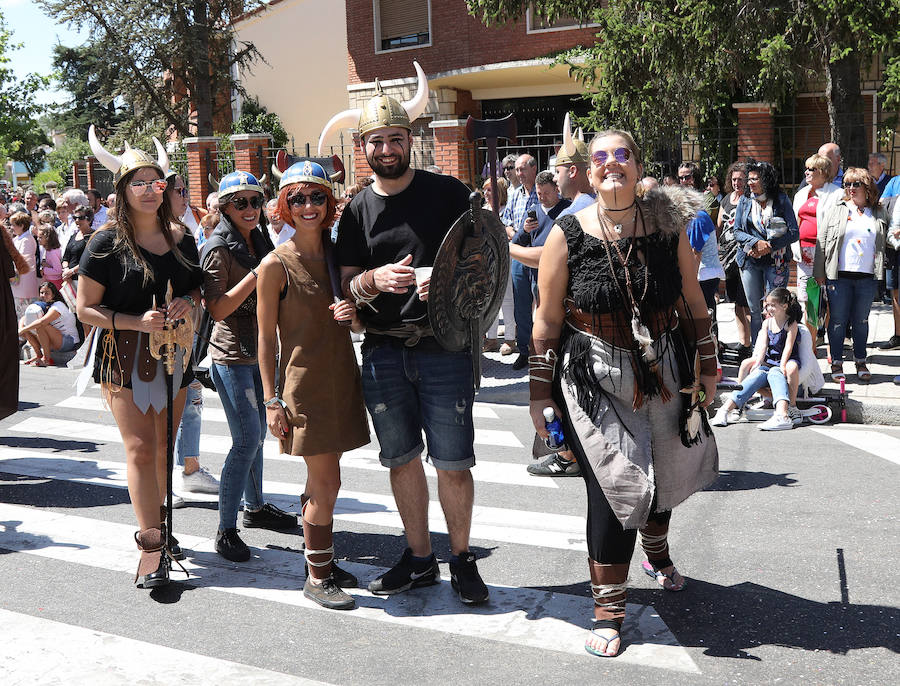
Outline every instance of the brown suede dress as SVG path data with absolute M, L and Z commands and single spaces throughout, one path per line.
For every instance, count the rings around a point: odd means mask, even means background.
M 326 261 L 300 257 L 296 252 L 291 241 L 277 247 L 274 253 L 283 264 L 287 277 L 286 293 L 279 303 L 278 325 L 281 354 L 279 378 L 291 430 L 282 441 L 282 451 L 292 455 L 310 455 L 348 451 L 368 443 L 370 439 L 361 386 L 360 374 L 350 336 L 350 329 L 335 322 L 329 306 L 333 301 L 331 284 Z

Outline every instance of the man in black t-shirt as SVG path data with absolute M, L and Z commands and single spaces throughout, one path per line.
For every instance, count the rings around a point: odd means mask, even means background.
M 449 531 L 451 584 L 464 603 L 475 604 L 488 600 L 488 591 L 478 572 L 474 555 L 468 548 L 475 486 L 469 469 L 474 465 L 472 351 L 448 352 L 437 343 L 430 328 L 426 303 L 430 279 L 421 277 L 417 286 L 414 268 L 432 266 L 442 240 L 455 221 L 468 209 L 468 190 L 458 179 L 409 168 L 411 133 L 407 114 L 398 102 L 379 92 L 361 113 L 359 130 L 367 161 L 375 173 L 375 182 L 355 196 L 340 218 L 336 248 L 344 291 L 359 306 L 359 316 L 367 327 L 363 350 L 362 381 L 365 399 L 380 446 L 380 461 L 391 470 L 391 485 L 409 544 L 398 564 L 368 586 L 373 594 L 388 595 L 440 582 L 437 562 L 431 548 L 428 515 L 429 494 L 422 461 L 424 429 L 429 458 L 437 471 L 440 500 Z

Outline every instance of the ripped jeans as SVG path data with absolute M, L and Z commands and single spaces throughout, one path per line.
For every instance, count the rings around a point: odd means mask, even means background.
M 400 339 L 384 341 L 384 337 L 368 335 L 362 349 L 362 384 L 365 401 L 380 447 L 380 462 L 387 467 L 400 467 L 410 462 L 423 452 L 422 433 L 424 429 L 428 450 L 428 457 L 435 468 L 450 471 L 467 470 L 475 464 L 474 447 L 472 360 L 468 351 L 451 352 L 440 349 L 434 339 L 424 338 L 418 346 L 406 347 Z
M 267 431 L 260 373 L 257 364 L 241 365 L 222 365 L 215 363 L 211 366 L 211 374 L 223 406 L 233 443 L 225 461 L 220 480 L 219 501 L 219 531 L 236 527 L 237 515 L 242 495 L 247 509 L 256 510 L 264 505 L 262 488 L 263 476 L 263 445 Z
M 199 448 L 203 405 L 202 384 L 195 380 L 187 387 L 185 405 L 175 441 L 174 450 L 175 465 L 183 468 L 185 463 L 185 457 L 199 458 Z

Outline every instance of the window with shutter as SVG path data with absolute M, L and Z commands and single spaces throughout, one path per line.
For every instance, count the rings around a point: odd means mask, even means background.
M 376 41 L 379 51 L 385 51 L 426 45 L 430 45 L 430 0 L 374 0 L 376 12 Z
M 540 15 L 533 6 L 528 8 L 526 16 L 528 33 L 544 31 L 555 31 L 582 28 L 597 25 L 595 24 L 580 22 L 574 17 L 568 14 L 563 14 L 552 22 Z M 601 6 L 606 4 L 601 1 Z

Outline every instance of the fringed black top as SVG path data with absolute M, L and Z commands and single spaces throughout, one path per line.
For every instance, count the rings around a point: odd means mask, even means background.
M 631 311 L 631 303 L 623 301 L 622 294 L 626 292 L 625 268 L 615 250 L 611 249 L 613 259 L 611 264 L 602 240 L 584 232 L 575 215 L 566 215 L 556 222 L 563 230 L 567 240 L 569 277 L 568 294 L 577 308 L 587 313 L 600 314 Z M 679 235 L 657 230 L 647 236 L 623 237 L 616 242 L 623 256 L 628 254 L 628 247 L 633 240 L 635 248 L 627 259 L 634 296 L 639 298 L 645 287 L 645 279 L 649 279 L 646 296 L 641 304 L 641 311 L 646 314 L 671 308 L 681 296 L 682 283 L 677 256 Z M 641 258 L 646 261 L 646 270 Z

